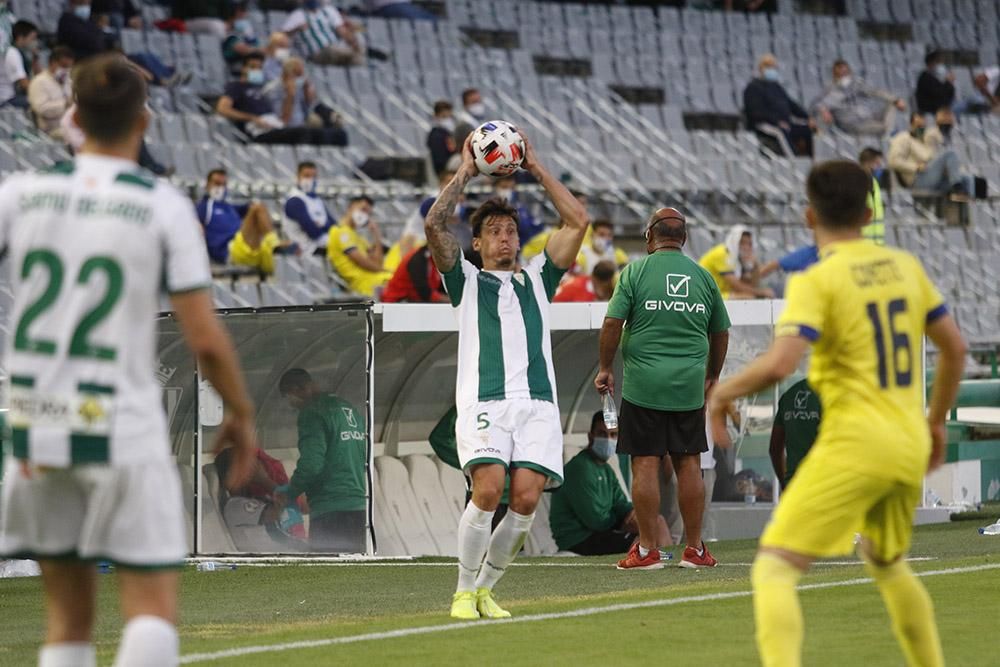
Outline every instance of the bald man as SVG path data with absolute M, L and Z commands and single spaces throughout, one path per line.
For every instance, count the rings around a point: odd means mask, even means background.
M 755 130 L 765 143 L 780 153 L 784 152 L 782 136 L 797 156 L 813 156 L 812 131 L 816 126 L 802 106 L 790 98 L 782 83 L 782 73 L 777 58 L 772 54 L 765 54 L 758 62 L 759 76 L 751 80 L 744 90 L 743 97 L 747 125 Z
M 631 455 L 633 502 L 639 529 L 639 540 L 618 564 L 618 569 L 659 569 L 663 567 L 657 547 L 657 519 L 660 507 L 659 476 L 668 456 L 677 474 L 680 506 L 687 544 L 679 566 L 693 568 L 717 565 L 700 537 L 705 496 L 699 457 L 708 449 L 704 410 L 705 393 L 718 381 L 728 348 L 729 318 L 719 289 L 711 274 L 681 252 L 687 238 L 685 215 L 673 208 L 660 208 L 651 215 L 645 231 L 648 256 L 625 267 L 612 296 L 600 336 L 600 369 L 594 384 L 601 394 L 615 391 L 613 362 L 624 332 L 622 351 L 624 371 L 617 452 Z

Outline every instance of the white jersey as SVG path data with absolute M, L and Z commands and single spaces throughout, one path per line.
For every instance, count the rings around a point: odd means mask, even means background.
M 535 399 L 557 404 L 556 384 L 552 356 L 549 317 L 549 305 L 565 270 L 557 268 L 545 252 L 530 261 L 517 273 L 506 271 L 483 271 L 461 258 L 450 271 L 442 274 L 452 305 L 456 308 L 459 321 L 459 340 L 456 401 L 460 411 L 480 402 L 515 399 Z
M 16 457 L 58 468 L 80 463 L 126 464 L 169 460 L 170 454 L 160 388 L 155 379 L 156 345 L 155 319 L 162 290 L 175 293 L 208 287 L 211 277 L 205 245 L 192 204 L 181 193 L 128 160 L 92 155 L 83 155 L 40 172 L 13 175 L 0 186 L 0 248 L 5 248 L 15 294 L 12 311 L 5 314 L 8 331 L 3 366 L 7 371 L 8 418 Z

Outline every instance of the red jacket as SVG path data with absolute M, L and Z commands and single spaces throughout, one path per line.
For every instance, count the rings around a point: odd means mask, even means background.
M 429 249 L 425 246 L 413 250 L 404 257 L 383 292 L 382 297 L 383 302 L 394 303 L 399 302 L 430 303 L 444 301 L 445 293 L 442 284 L 442 278 L 435 265 Z
M 590 275 L 581 275 L 573 278 L 561 284 L 553 298 L 553 302 L 593 302 L 597 301 L 597 297 L 595 293 Z

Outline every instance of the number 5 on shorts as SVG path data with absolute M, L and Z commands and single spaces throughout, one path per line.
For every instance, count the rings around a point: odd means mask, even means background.
M 488 412 L 484 412 L 477 415 L 477 430 L 481 431 L 487 429 L 492 425 L 488 418 Z

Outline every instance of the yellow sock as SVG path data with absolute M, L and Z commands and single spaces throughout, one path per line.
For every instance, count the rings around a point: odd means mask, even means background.
M 913 667 L 937 667 L 944 664 L 944 660 L 934 614 L 932 601 L 925 588 L 905 561 L 901 560 L 887 566 L 879 566 L 866 562 L 867 570 L 874 578 L 891 619 L 894 632 L 909 665 Z
M 751 571 L 756 629 L 756 640 L 762 664 L 766 667 L 798 667 L 801 663 L 801 657 L 804 629 L 803 617 L 796 589 L 797 584 L 802 575 L 801 571 L 784 559 L 774 554 L 765 552 L 757 555 Z

